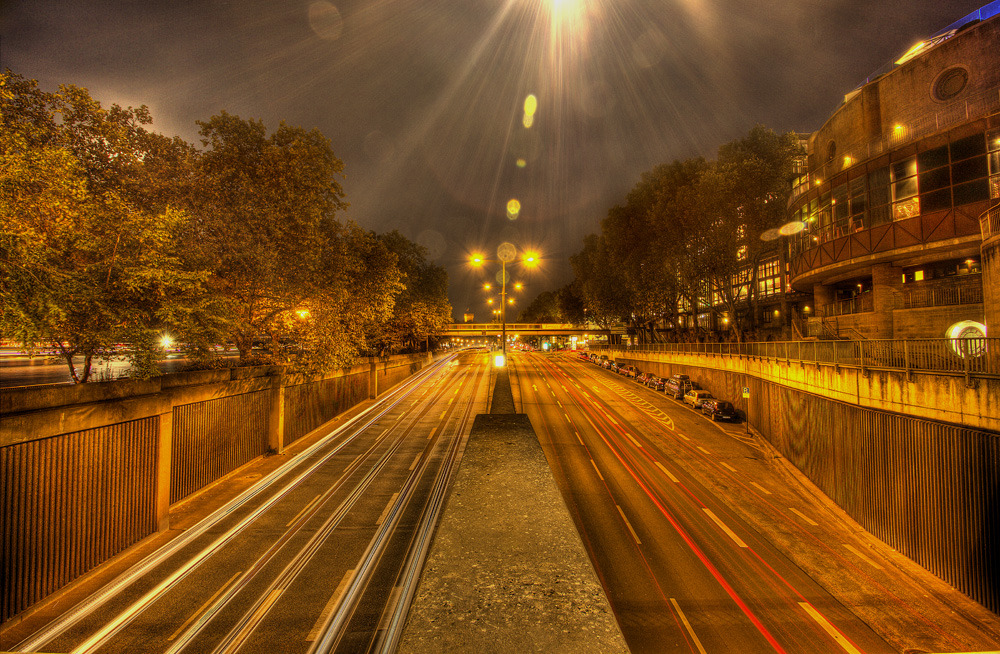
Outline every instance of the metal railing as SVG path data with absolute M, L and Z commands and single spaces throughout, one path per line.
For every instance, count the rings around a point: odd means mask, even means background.
M 863 294 L 847 299 L 834 302 L 823 307 L 824 315 L 829 316 L 853 315 L 852 314 L 874 312 L 873 293 L 863 293 Z
M 668 353 L 670 354 L 802 362 L 867 369 L 906 371 L 907 375 L 912 372 L 983 377 L 1000 377 L 1000 338 L 984 338 L 837 341 L 790 341 L 731 343 L 674 343 L 627 346 L 602 346 L 591 349 L 606 351 Z
M 981 275 L 974 275 L 975 279 L 964 280 L 960 283 L 955 284 L 949 283 L 924 284 L 920 282 L 914 283 L 915 288 L 905 288 L 895 300 L 895 309 L 902 309 L 921 308 L 983 303 L 983 290 L 981 280 Z
M 979 219 L 983 242 L 992 236 L 1000 233 L 1000 202 L 998 202 L 981 215 Z

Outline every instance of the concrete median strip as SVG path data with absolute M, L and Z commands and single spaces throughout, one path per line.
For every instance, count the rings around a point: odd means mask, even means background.
M 520 653 L 528 651 L 588 653 L 629 651 L 553 477 L 527 416 L 520 413 L 478 415 L 452 486 L 412 604 L 398 651 L 404 653 L 475 651 Z M 505 405 L 494 397 L 493 406 Z

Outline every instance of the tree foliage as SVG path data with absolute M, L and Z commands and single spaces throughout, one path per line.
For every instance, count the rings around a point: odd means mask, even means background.
M 203 280 L 203 271 L 184 269 L 177 248 L 178 239 L 189 217 L 182 211 L 159 205 L 149 198 L 145 159 L 153 139 L 142 126 L 151 122 L 145 107 L 124 109 L 114 104 L 106 110 L 82 88 L 62 85 L 58 93 L 43 93 L 35 82 L 8 72 L 0 78 L 0 214 L 2 221 L 0 273 L 3 303 L 0 324 L 3 334 L 31 346 L 44 342 L 61 352 L 75 381 L 88 381 L 93 360 L 110 355 L 117 343 L 129 343 L 133 367 L 141 374 L 151 373 L 158 332 L 168 327 L 177 314 L 177 303 Z M 75 357 L 84 358 L 81 367 L 74 364 Z
M 776 242 L 761 239 L 762 234 L 783 224 L 793 160 L 799 150 L 795 134 L 778 135 L 759 125 L 742 138 L 720 146 L 716 162 L 697 158 L 663 164 L 643 174 L 621 205 L 612 207 L 601 224 L 601 233 L 586 236 L 582 251 L 570 258 L 576 277 L 574 284 L 591 318 L 602 325 L 621 321 L 644 339 L 656 339 L 663 328 L 678 328 L 682 314 L 695 314 L 718 307 L 728 311 L 734 331 L 752 328 L 758 291 L 757 276 L 759 264 L 775 253 Z
M 428 262 L 424 249 L 395 232 L 381 236 L 337 218 L 347 207 L 340 182 L 344 167 L 321 132 L 282 124 L 270 134 L 262 123 L 224 112 L 199 123 L 202 148 L 147 130 L 152 118 L 146 108 L 103 107 L 82 88 L 63 85 L 56 94 L 40 90 L 36 82 L 7 71 L 0 79 L 0 276 L 0 334 L 32 347 L 42 343 L 60 349 L 77 383 L 89 380 L 92 361 L 119 351 L 118 345 L 127 343 L 137 375 L 154 374 L 159 338 L 168 334 L 202 358 L 211 358 L 217 344 L 235 343 L 243 363 L 264 360 L 304 372 L 321 372 L 349 364 L 358 354 L 386 354 L 428 343 L 450 319 L 445 269 Z

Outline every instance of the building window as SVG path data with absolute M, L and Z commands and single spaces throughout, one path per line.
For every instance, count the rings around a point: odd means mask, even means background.
M 987 141 L 990 179 L 990 197 L 994 199 L 1000 198 L 1000 127 L 987 133 L 986 137 Z
M 918 194 L 917 165 L 916 157 L 911 157 L 891 165 L 890 169 L 893 210 L 893 220 L 901 220 L 917 216 L 920 212 L 920 204 Z

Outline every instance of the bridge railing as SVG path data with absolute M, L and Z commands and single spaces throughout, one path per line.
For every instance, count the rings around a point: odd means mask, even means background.
M 984 377 L 1000 377 L 1000 338 L 985 338 L 832 341 L 793 341 L 726 343 L 674 343 L 625 346 L 598 346 L 592 349 L 628 352 L 652 352 L 808 362 L 870 369 L 889 370 Z

